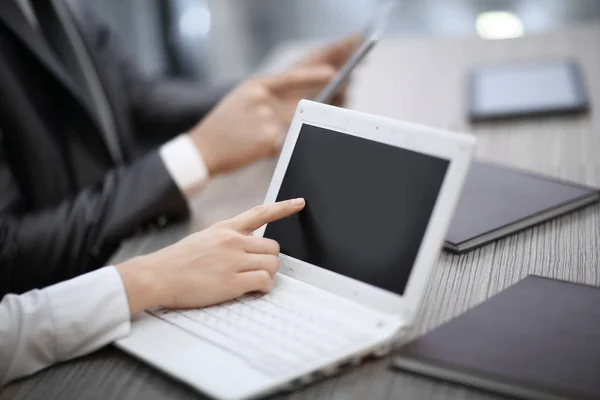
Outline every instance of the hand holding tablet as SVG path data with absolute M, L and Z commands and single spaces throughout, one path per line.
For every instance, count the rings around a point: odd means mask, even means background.
M 365 57 L 372 49 L 378 41 L 385 29 L 388 17 L 393 7 L 394 3 L 390 1 L 386 1 L 378 6 L 372 18 L 364 31 L 360 36 L 360 43 L 354 52 L 347 58 L 345 63 L 339 70 L 337 74 L 313 100 L 321 103 L 330 103 L 339 90 L 345 83 L 354 69 Z

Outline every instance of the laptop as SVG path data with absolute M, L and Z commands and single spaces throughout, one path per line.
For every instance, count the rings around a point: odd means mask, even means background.
M 356 363 L 366 356 L 384 352 L 396 341 L 402 339 L 415 320 L 469 167 L 475 141 L 472 136 L 446 132 L 304 100 L 298 105 L 267 193 L 265 203 L 301 196 L 306 200 L 306 208 L 296 215 L 263 227 L 253 234 L 276 239 L 281 245 L 280 268 L 269 294 L 249 294 L 226 303 L 208 308 L 172 311 L 156 309 L 135 315 L 130 335 L 116 343 L 118 347 L 211 397 L 221 399 L 243 399 L 260 397 L 310 382 L 314 377 L 333 374 L 342 366 Z

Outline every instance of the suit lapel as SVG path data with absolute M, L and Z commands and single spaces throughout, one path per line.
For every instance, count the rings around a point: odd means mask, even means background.
M 0 19 L 23 43 L 40 61 L 71 93 L 77 100 L 85 106 L 92 117 L 95 121 L 93 110 L 88 101 L 81 91 L 70 77 L 63 66 L 53 53 L 48 47 L 40 33 L 33 29 L 14 1 L 15 0 L 5 0 L 0 8 Z

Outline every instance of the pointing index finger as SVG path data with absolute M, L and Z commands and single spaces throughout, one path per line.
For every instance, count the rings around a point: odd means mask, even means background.
M 296 199 L 288 200 L 271 204 L 262 205 L 254 208 L 239 215 L 230 220 L 232 227 L 241 233 L 248 234 L 266 224 L 286 217 L 294 214 L 302 210 L 305 205 L 305 201 L 302 197 Z

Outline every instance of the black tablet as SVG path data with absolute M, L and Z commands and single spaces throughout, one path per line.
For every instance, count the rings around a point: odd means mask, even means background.
M 362 35 L 362 42 L 356 50 L 348 59 L 336 75 L 322 90 L 313 101 L 324 103 L 329 102 L 340 86 L 344 84 L 354 69 L 372 49 L 379 40 L 385 30 L 390 15 L 396 3 L 392 1 L 386 0 L 378 4 L 372 17 Z
M 542 61 L 482 66 L 475 69 L 469 74 L 468 83 L 468 116 L 471 121 L 492 120 L 497 119 L 583 113 L 589 111 L 589 101 L 585 90 L 584 81 L 580 68 L 574 61 L 564 60 L 547 60 Z

